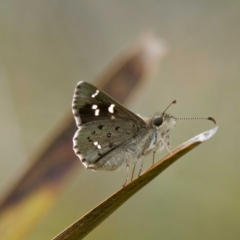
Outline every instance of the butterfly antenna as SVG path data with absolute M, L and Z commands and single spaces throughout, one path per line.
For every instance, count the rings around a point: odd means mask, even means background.
M 194 117 L 192 118 L 177 118 L 175 119 L 182 120 L 199 120 L 204 119 L 205 120 L 209 120 L 215 123 L 216 125 L 216 122 L 214 118 L 210 117 L 205 118 L 201 117 Z
M 176 104 L 177 101 L 175 100 L 169 104 L 162 114 L 163 117 L 164 115 L 167 110 L 171 105 Z

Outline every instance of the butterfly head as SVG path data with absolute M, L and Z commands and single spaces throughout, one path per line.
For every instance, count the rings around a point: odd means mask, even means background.
M 209 120 L 215 123 L 216 125 L 216 123 L 215 119 L 211 117 L 197 118 L 176 118 L 168 114 L 166 114 L 167 109 L 171 106 L 171 105 L 176 103 L 176 100 L 175 100 L 171 103 L 170 103 L 163 113 L 161 115 L 157 115 L 153 117 L 152 122 L 152 126 L 162 133 L 163 134 L 167 133 L 168 132 L 174 128 L 176 124 L 177 120 L 189 120 L 202 119 Z
M 159 116 L 160 115 L 156 115 L 152 120 L 152 123 L 153 127 L 157 129 L 157 130 L 162 132 L 162 134 L 164 134 L 168 132 L 174 128 L 176 124 L 177 120 L 176 118 L 168 114 L 164 113 Z
M 152 120 L 152 126 L 162 133 L 163 134 L 167 133 L 168 132 L 174 128 L 176 124 L 177 119 L 174 117 L 168 114 L 166 114 L 167 109 L 171 106 L 171 105 L 176 103 L 176 100 L 175 100 L 170 104 L 169 104 L 162 114 L 154 116 Z

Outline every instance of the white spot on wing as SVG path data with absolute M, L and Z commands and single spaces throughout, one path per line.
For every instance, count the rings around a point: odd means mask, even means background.
M 90 96 L 92 97 L 93 98 L 94 98 L 98 95 L 99 91 L 100 90 L 96 90 L 96 92 Z
M 98 144 L 97 140 L 96 142 L 93 143 L 96 147 Z
M 114 113 L 114 110 L 115 104 L 111 104 L 108 109 L 108 110 L 110 113 Z
M 96 109 L 95 112 L 95 116 L 99 116 L 99 114 L 100 110 L 98 109 Z
M 101 145 L 98 144 L 97 147 L 99 149 L 101 149 Z
M 97 109 L 98 107 L 98 106 L 94 104 L 92 107 L 92 109 Z

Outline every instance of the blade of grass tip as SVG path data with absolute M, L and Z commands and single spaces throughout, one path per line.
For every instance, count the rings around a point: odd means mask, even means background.
M 76 173 L 76 169 L 81 170 L 83 168 L 72 149 L 72 138 L 77 128 L 69 108 L 68 114 L 62 125 L 57 127 L 57 131 L 51 135 L 50 140 L 44 146 L 39 146 L 38 149 L 44 149 L 31 161 L 27 161 L 32 163 L 17 180 L 15 184 L 0 203 L 0 224 L 1 240 L 5 240 L 14 239 L 14 240 L 23 239 L 26 235 L 45 214 L 58 198 L 59 194 L 66 185 L 66 181 Z M 114 98 L 123 104 L 129 97 L 133 98 L 133 93 L 146 87 L 146 77 L 150 75 L 156 67 L 159 67 L 159 61 L 164 55 L 163 47 L 160 41 L 153 36 L 145 39 L 141 39 L 134 43 L 129 47 L 115 60 L 105 70 L 102 75 L 95 80 L 95 84 Z
M 94 229 L 124 203 L 132 196 L 162 172 L 173 163 L 188 152 L 203 142 L 207 140 L 213 136 L 217 132 L 218 126 L 208 131 L 204 132 L 185 142 L 174 149 L 171 154 L 169 154 L 146 171 L 139 177 L 134 180 L 123 188 L 104 201 L 80 219 L 74 223 L 53 239 L 54 240 L 78 240 L 82 239 Z

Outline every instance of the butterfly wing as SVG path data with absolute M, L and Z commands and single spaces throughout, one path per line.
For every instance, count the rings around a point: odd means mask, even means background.
M 97 169 L 113 170 L 119 166 L 122 162 L 122 158 L 110 164 L 109 169 L 105 169 L 107 168 L 102 165 L 109 165 L 105 162 L 109 160 L 109 153 L 115 151 L 119 148 L 122 148 L 122 144 L 128 142 L 135 136 L 137 132 L 137 128 L 135 124 L 131 121 L 119 120 L 113 119 L 115 120 L 101 120 L 94 124 L 91 122 L 89 122 L 80 127 L 76 133 L 73 139 L 74 147 L 73 147 L 76 154 L 80 159 L 86 168 Z
M 112 151 L 118 151 L 122 144 L 126 143 L 136 135 L 138 129 L 146 127 L 146 123 L 138 116 L 122 106 L 122 105 L 94 86 L 85 82 L 79 82 L 76 88 L 73 100 L 73 112 L 76 123 L 79 128 L 73 139 L 74 146 L 74 150 L 86 168 L 101 169 L 101 165 L 106 163 L 108 161 Z M 111 170 L 115 169 L 121 164 L 122 160 L 120 158 L 119 161 L 113 166 L 105 170 Z
M 89 83 L 85 82 L 79 82 L 76 87 L 75 91 L 72 105 L 73 113 L 77 126 L 80 126 L 88 122 L 103 120 L 109 120 L 119 118 L 127 119 L 136 122 L 136 124 L 143 127 L 147 126 L 143 119 L 138 116 L 124 107 L 119 103 L 93 85 Z

